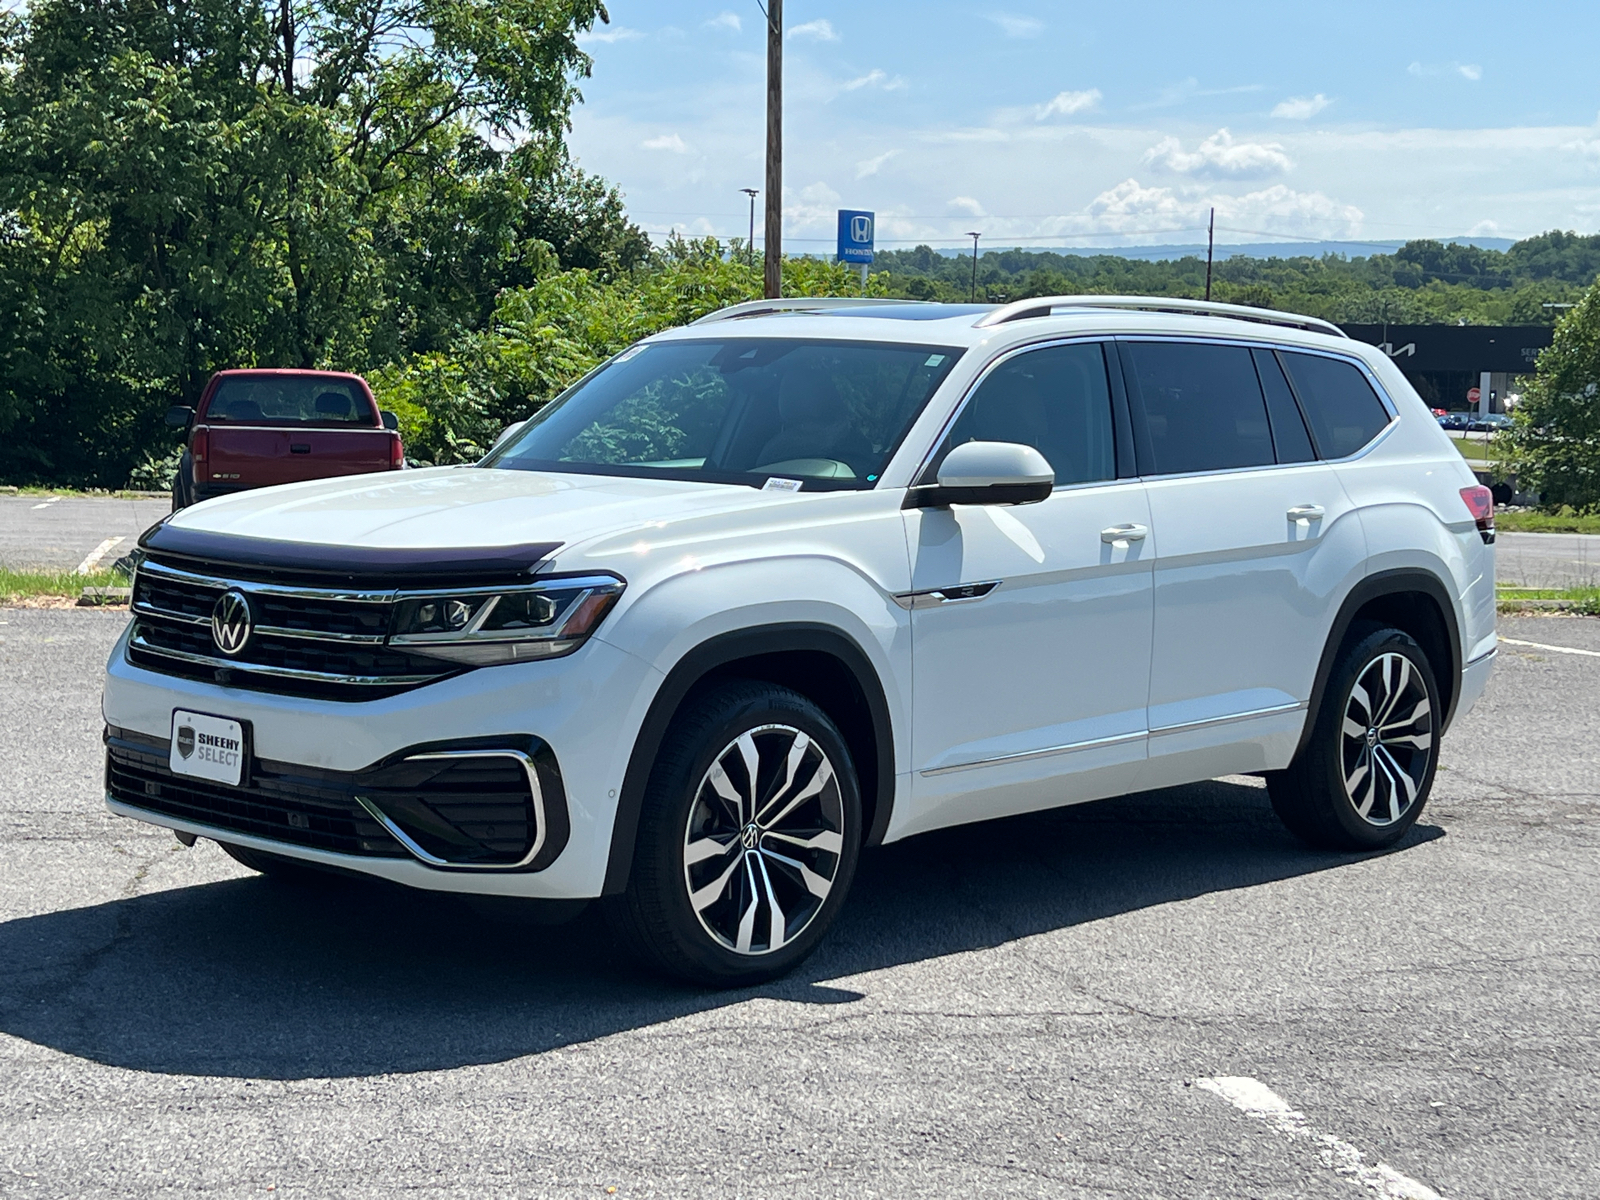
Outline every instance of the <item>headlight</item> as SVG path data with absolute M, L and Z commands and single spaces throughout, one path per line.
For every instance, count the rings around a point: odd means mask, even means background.
M 557 657 L 575 652 L 601 622 L 626 587 L 623 581 L 610 575 L 579 578 L 558 578 L 518 587 L 400 594 L 396 602 L 389 643 L 417 654 L 478 666 Z

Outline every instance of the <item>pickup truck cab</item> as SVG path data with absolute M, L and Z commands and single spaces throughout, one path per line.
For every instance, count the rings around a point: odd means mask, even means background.
M 196 408 L 174 407 L 167 413 L 168 426 L 187 429 L 186 445 L 173 488 L 173 512 L 213 497 L 265 486 L 397 469 L 404 467 L 403 445 L 393 414 L 380 412 L 365 381 L 354 374 L 301 370 L 239 370 L 218 372 L 211 378 Z

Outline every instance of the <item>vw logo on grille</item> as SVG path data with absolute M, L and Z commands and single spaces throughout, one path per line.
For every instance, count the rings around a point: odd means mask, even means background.
M 252 633 L 252 620 L 247 596 L 236 590 L 229 590 L 217 600 L 212 612 L 211 625 L 214 643 L 221 652 L 235 656 L 243 650 Z

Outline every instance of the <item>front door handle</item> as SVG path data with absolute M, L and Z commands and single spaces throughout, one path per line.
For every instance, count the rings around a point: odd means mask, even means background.
M 1302 524 L 1308 524 L 1312 521 L 1322 519 L 1326 514 L 1326 510 L 1323 506 L 1312 504 L 1294 506 L 1288 510 L 1287 515 L 1290 520 Z
M 1111 545 L 1132 543 L 1145 540 L 1149 532 L 1148 527 L 1137 524 L 1125 524 L 1114 526 L 1102 530 L 1101 535 L 1102 542 Z

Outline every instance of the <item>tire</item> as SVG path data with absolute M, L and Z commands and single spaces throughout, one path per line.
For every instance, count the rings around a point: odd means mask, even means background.
M 856 772 L 843 738 L 830 718 L 810 700 L 787 688 L 760 681 L 732 681 L 691 698 L 672 721 L 647 785 L 627 892 L 606 902 L 607 918 L 620 939 L 644 962 L 675 978 L 711 988 L 747 986 L 782 976 L 810 955 L 823 938 L 843 904 L 854 877 L 862 834 L 862 812 Z M 752 756 L 756 762 L 754 790 L 750 786 Z
M 190 478 L 191 470 L 191 461 L 188 453 L 184 452 L 180 458 L 180 462 L 172 487 L 172 512 L 176 513 L 182 509 L 189 506 L 192 502 L 186 480 Z
M 1428 800 L 1437 765 L 1442 709 L 1433 667 L 1419 645 L 1402 630 L 1368 623 L 1352 629 L 1331 674 L 1309 739 L 1289 769 L 1268 775 L 1269 798 L 1280 820 L 1296 836 L 1315 848 L 1345 851 L 1374 851 L 1394 845 L 1414 826 Z
M 326 884 L 336 877 L 330 873 L 296 859 L 226 843 L 218 843 L 223 851 L 242 866 L 266 876 L 275 882 L 303 884 Z

